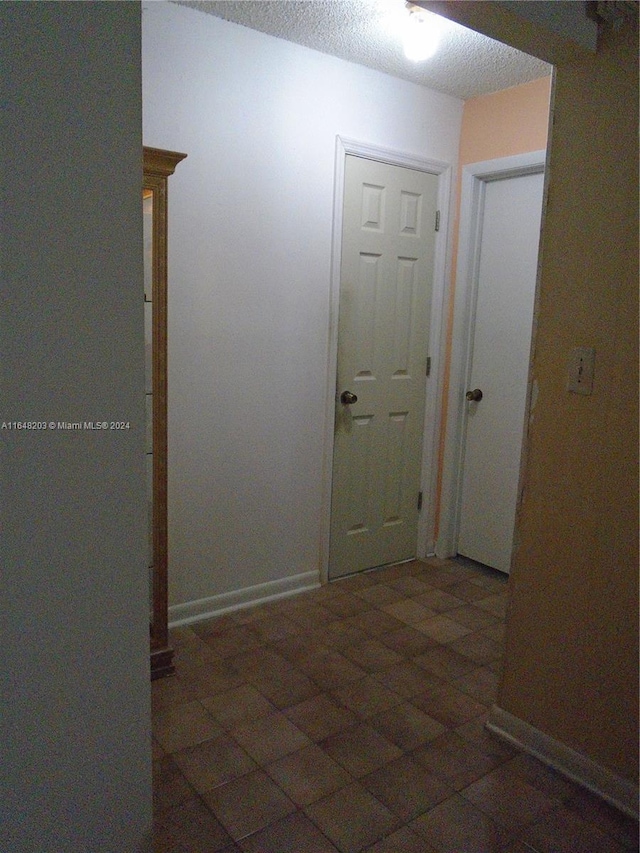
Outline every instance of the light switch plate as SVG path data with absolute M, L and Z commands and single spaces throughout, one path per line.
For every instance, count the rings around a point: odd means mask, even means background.
M 569 362 L 567 391 L 583 395 L 588 395 L 592 394 L 593 386 L 595 355 L 595 349 L 590 347 L 576 347 L 571 352 Z

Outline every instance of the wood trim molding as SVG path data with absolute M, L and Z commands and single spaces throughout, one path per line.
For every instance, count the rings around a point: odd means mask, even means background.
M 146 147 L 143 150 L 143 191 L 150 191 L 153 195 L 152 238 L 152 376 L 153 503 L 152 512 L 153 565 L 150 625 L 151 675 L 152 679 L 173 673 L 172 652 L 169 646 L 168 625 L 168 539 L 167 516 L 167 357 L 168 221 L 168 177 L 173 174 L 177 164 L 188 155 Z
M 143 149 L 143 167 L 145 175 L 154 175 L 166 178 L 174 173 L 176 165 L 188 156 L 183 153 L 164 150 L 145 146 Z

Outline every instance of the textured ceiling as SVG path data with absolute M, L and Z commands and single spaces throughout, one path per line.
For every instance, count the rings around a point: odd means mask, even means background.
M 546 76 L 551 73 L 551 66 L 541 61 L 449 21 L 441 19 L 444 30 L 439 50 L 434 57 L 419 63 L 410 62 L 404 56 L 400 39 L 385 27 L 388 16 L 405 14 L 405 0 L 235 0 L 223 2 L 216 0 L 188 0 L 180 4 L 319 51 L 464 99 L 496 91 Z

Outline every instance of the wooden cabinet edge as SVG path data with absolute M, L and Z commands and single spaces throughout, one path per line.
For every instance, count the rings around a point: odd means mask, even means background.
M 153 553 L 152 616 L 150 626 L 150 664 L 152 680 L 171 674 L 176 670 L 172 662 L 173 650 L 169 645 L 168 626 L 167 516 L 167 270 L 167 195 L 167 179 L 174 171 L 177 164 L 188 155 L 144 146 L 143 153 L 143 189 L 151 189 L 154 194 L 153 214 L 152 303 L 152 332 L 153 454 Z

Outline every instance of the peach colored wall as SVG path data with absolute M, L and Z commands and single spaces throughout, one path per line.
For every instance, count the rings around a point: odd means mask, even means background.
M 461 179 L 462 168 L 467 164 L 544 149 L 547 141 L 551 84 L 551 77 L 546 77 L 528 83 L 465 101 L 461 132 L 453 239 L 452 286 L 448 310 L 445 361 L 445 381 L 443 390 L 438 479 L 435 514 L 437 529 L 440 510 L 440 497 L 442 481 L 442 468 L 448 408 L 449 374 L 451 355 L 453 312 L 459 227 Z
M 546 148 L 548 125 L 551 77 L 546 77 L 521 85 L 466 101 L 464 106 L 460 145 L 459 160 L 460 167 L 467 164 Z

